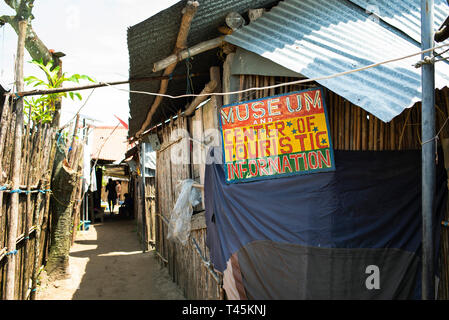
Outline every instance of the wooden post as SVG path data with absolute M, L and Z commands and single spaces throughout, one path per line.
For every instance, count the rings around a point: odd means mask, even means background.
M 10 96 L 6 96 L 5 98 L 4 105 L 2 111 L 0 127 L 0 186 L 2 186 L 4 182 L 3 171 L 2 163 L 3 153 L 5 145 L 7 128 L 9 127 L 8 119 L 10 118 L 9 101 Z M 0 192 L 0 219 L 2 215 L 3 193 L 4 192 Z
M 60 120 L 60 115 L 62 100 L 62 98 L 59 98 L 55 103 L 55 109 L 51 125 L 53 129 L 54 127 L 56 130 L 59 126 Z M 62 61 L 60 60 L 58 60 L 59 64 L 59 68 L 58 75 L 59 78 L 62 77 Z
M 197 96 L 191 103 L 187 108 L 184 114 L 184 116 L 189 116 L 193 114 L 197 106 L 202 103 L 202 102 L 208 98 L 208 96 L 202 94 L 209 94 L 213 92 L 217 86 L 217 82 L 215 80 L 211 80 L 211 81 L 207 83 L 205 87 L 201 92 L 201 96 Z
M 74 146 L 75 148 L 76 135 L 79 122 L 79 119 L 80 115 L 78 114 L 77 113 L 76 118 L 75 125 L 73 133 L 69 154 L 69 164 L 76 172 L 77 168 L 73 168 L 75 157 L 75 153 Z
M 145 178 L 146 153 L 145 148 L 145 143 L 142 142 L 140 146 L 141 147 L 140 151 L 141 169 L 141 177 L 142 181 L 141 186 L 141 190 L 140 190 L 142 198 L 142 201 L 140 205 L 142 206 L 142 249 L 144 254 L 147 251 L 148 247 L 147 233 L 146 224 L 146 192 L 145 187 L 146 183 Z
M 19 211 L 19 193 L 15 192 L 11 194 L 11 203 L 10 216 L 8 220 L 8 241 L 7 245 L 9 253 L 6 276 L 5 300 L 13 300 L 15 297 L 15 282 L 16 260 L 15 254 Z M 23 119 L 23 99 L 19 99 L 16 104 L 16 123 L 14 144 L 12 170 L 13 171 L 12 182 L 12 189 L 15 190 L 19 188 L 20 184 L 20 171 L 21 163 L 22 141 Z M 19 22 L 18 43 L 16 61 L 16 69 L 15 74 L 17 91 L 23 90 L 24 85 L 23 74 L 23 69 L 24 51 L 27 22 L 23 20 Z
M 223 77 L 222 86 L 224 92 L 231 92 L 239 90 L 239 77 L 232 75 L 231 68 L 233 61 L 235 57 L 235 53 L 231 53 L 227 55 L 227 56 L 225 61 L 223 65 Z M 231 95 L 227 95 L 223 96 L 223 105 L 225 105 L 238 101 L 239 98 L 237 94 L 233 94 Z
M 22 268 L 23 272 L 22 281 L 22 299 L 26 299 L 29 286 L 29 274 L 28 270 L 29 262 L 28 264 L 29 256 L 29 244 L 30 230 L 32 223 L 32 212 L 31 193 L 32 175 L 32 171 L 33 167 L 37 166 L 35 154 L 38 143 L 36 143 L 35 138 L 36 138 L 36 132 L 33 132 L 31 138 L 29 135 L 30 131 L 31 117 L 30 117 L 27 129 L 27 136 L 25 140 L 29 142 L 23 151 L 27 153 L 29 159 L 26 163 L 26 166 L 24 172 L 27 189 L 26 209 L 24 217 L 25 217 L 25 229 L 24 236 L 23 257 L 23 264 Z

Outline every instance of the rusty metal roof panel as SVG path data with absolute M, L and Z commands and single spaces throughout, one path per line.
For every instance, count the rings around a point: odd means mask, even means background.
M 407 28 L 405 22 L 412 11 L 402 16 L 401 30 L 382 19 L 373 19 L 372 14 L 362 7 L 348 0 L 284 0 L 257 20 L 226 37 L 226 41 L 258 54 L 309 78 L 319 78 L 407 55 L 421 51 L 419 42 L 408 36 L 415 31 Z M 324 86 L 376 116 L 380 119 L 387 122 L 421 99 L 421 70 L 411 66 L 419 60 L 420 56 L 382 65 L 374 68 L 334 78 L 316 81 Z M 436 87 L 441 88 L 449 85 L 449 64 L 439 61 L 436 65 Z M 398 18 L 402 13 L 398 4 L 404 1 L 382 1 L 381 8 L 388 7 Z M 436 25 L 441 24 L 446 15 L 440 14 L 434 18 Z M 413 16 L 409 21 L 415 21 L 419 11 L 413 11 Z M 415 5 L 420 0 L 412 0 Z M 436 0 L 437 5 L 443 0 Z M 449 8 L 444 9 L 449 15 Z

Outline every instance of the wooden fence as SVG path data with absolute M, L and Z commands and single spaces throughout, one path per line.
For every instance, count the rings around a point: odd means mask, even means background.
M 68 147 L 65 143 L 66 139 L 47 124 L 33 124 L 29 117 L 23 131 L 19 189 L 12 190 L 12 164 L 16 121 L 16 113 L 12 104 L 5 103 L 1 110 L 0 139 L 0 289 L 0 299 L 4 299 L 6 294 L 7 270 L 8 262 L 15 258 L 15 272 L 14 299 L 23 300 L 36 298 L 36 293 L 39 283 L 38 277 L 47 259 L 51 240 L 52 216 L 49 201 L 53 198 L 50 187 L 56 151 L 60 147 L 67 156 Z M 19 212 L 17 228 L 16 249 L 11 251 L 7 246 L 11 225 L 11 196 L 14 192 L 19 194 Z M 72 242 L 74 238 L 79 220 L 79 208 L 81 204 L 77 199 L 81 192 L 82 184 L 78 183 L 74 201 L 72 220 L 73 227 Z M 76 142 L 71 145 L 73 154 L 77 160 L 75 167 L 79 176 L 82 168 L 79 165 L 83 149 L 81 142 Z
M 11 190 L 12 169 L 11 165 L 15 133 L 16 117 L 15 112 L 9 112 L 13 106 L 3 105 L 0 131 L 5 133 L 1 138 L 0 143 L 1 147 L 0 154 L 1 167 L 3 172 L 0 182 L 1 187 L 0 196 L 0 272 L 1 298 L 5 296 L 6 272 L 7 259 L 16 259 L 15 286 L 15 299 L 25 299 L 33 297 L 37 283 L 37 275 L 47 254 L 49 241 L 50 221 L 49 213 L 50 189 L 50 178 L 55 149 L 55 132 L 47 125 L 40 125 L 36 126 L 26 125 L 23 136 L 20 175 L 20 190 Z M 10 252 L 7 247 L 8 235 L 7 229 L 9 220 L 11 195 L 14 191 L 19 193 L 19 217 L 16 244 L 16 252 Z

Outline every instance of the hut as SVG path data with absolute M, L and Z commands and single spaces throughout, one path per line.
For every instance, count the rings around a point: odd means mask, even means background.
M 173 279 L 190 299 L 387 299 L 420 297 L 421 211 L 421 173 L 420 150 L 423 143 L 436 143 L 444 149 L 448 138 L 449 94 L 449 65 L 444 61 L 436 63 L 436 123 L 438 138 L 431 141 L 421 140 L 421 82 L 420 55 L 399 59 L 420 51 L 420 1 L 378 1 L 375 5 L 359 0 L 284 0 L 205 1 L 182 1 L 129 29 L 130 79 L 156 74 L 167 77 L 160 82 L 131 83 L 129 135 L 135 141 L 158 140 L 156 167 L 155 250 L 162 264 L 167 266 Z M 447 159 L 440 147 L 437 154 L 437 191 L 435 217 L 436 268 L 439 281 L 439 298 L 448 298 L 447 232 L 440 222 L 446 221 Z M 180 198 L 179 181 L 195 180 L 191 187 L 202 192 L 202 202 L 192 207 L 189 242 L 166 240 L 175 206 Z M 269 123 L 278 131 L 290 129 L 296 144 L 278 141 L 271 144 L 279 149 L 272 151 L 266 142 L 251 159 L 248 144 L 250 131 L 270 130 Z M 435 0 L 435 29 L 448 17 L 449 7 L 445 1 Z M 301 128 L 300 118 L 319 109 L 322 128 L 309 122 Z M 294 123 L 283 122 L 281 110 L 298 113 Z M 142 92 L 184 96 L 175 100 Z M 287 164 L 280 156 L 285 150 L 292 161 Z M 318 149 L 327 149 L 320 164 Z M 304 137 L 296 137 L 294 130 L 305 132 Z M 203 93 L 201 97 L 190 97 L 190 93 Z M 226 129 L 231 130 L 230 139 L 226 138 Z M 320 130 L 325 132 L 317 139 Z
M 116 126 L 90 126 L 88 142 L 88 148 L 90 151 L 90 163 L 89 167 L 95 173 L 95 177 L 91 179 L 96 181 L 92 186 L 88 198 L 90 205 L 86 206 L 86 210 L 90 208 L 88 217 L 91 218 L 86 220 L 93 220 L 93 213 L 95 208 L 100 211 L 104 210 L 107 202 L 107 195 L 103 181 L 110 178 L 117 181 L 120 181 L 122 190 L 119 201 L 124 201 L 123 195 L 128 192 L 129 172 L 128 165 L 121 162 L 129 148 L 127 137 L 127 129 L 120 123 Z

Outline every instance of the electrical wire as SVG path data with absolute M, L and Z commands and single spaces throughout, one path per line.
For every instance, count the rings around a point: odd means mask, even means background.
M 154 96 L 167 97 L 165 98 L 175 99 L 191 97 L 208 96 L 219 96 L 232 95 L 236 94 L 243 93 L 255 90 L 264 90 L 293 85 L 301 84 L 311 82 L 316 82 L 321 80 L 325 80 L 363 71 L 386 64 L 403 60 L 419 55 L 429 52 L 433 51 L 437 49 L 449 46 L 449 44 L 445 44 L 434 47 L 411 54 L 404 56 L 368 65 L 363 67 L 350 70 L 326 76 L 321 77 L 304 79 L 293 81 L 281 83 L 279 84 L 261 87 L 254 87 L 236 91 L 226 92 L 218 92 L 203 94 L 185 94 L 176 96 L 165 94 L 151 92 L 131 90 L 125 89 L 117 88 L 110 84 L 105 82 L 103 82 L 105 85 L 119 91 L 124 91 L 129 93 L 142 94 Z
M 89 95 L 82 106 L 81 106 L 72 118 L 72 119 L 68 121 L 65 125 L 61 127 L 61 130 L 68 126 L 76 117 L 84 107 L 87 103 L 89 100 L 89 99 L 95 90 L 97 88 L 94 88 Z

